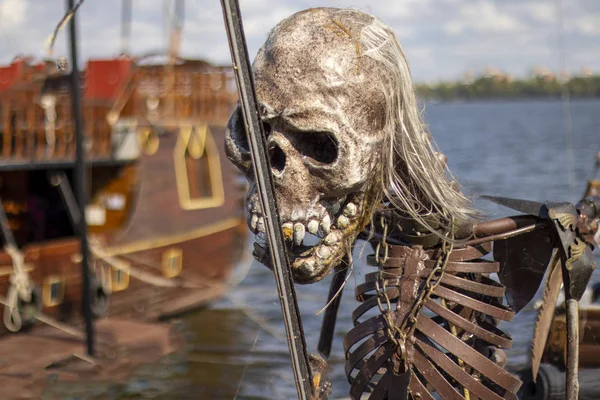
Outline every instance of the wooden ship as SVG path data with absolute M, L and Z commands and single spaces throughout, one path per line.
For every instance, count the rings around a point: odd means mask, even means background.
M 246 232 L 242 211 L 243 189 L 236 173 L 224 155 L 223 138 L 226 121 L 237 99 L 231 68 L 217 67 L 203 61 L 178 58 L 166 64 L 152 63 L 153 57 L 133 58 L 123 56 L 115 59 L 90 60 L 82 75 L 84 127 L 89 201 L 84 208 L 89 231 L 90 269 L 92 276 L 92 312 L 95 317 L 116 316 L 138 319 L 153 319 L 171 315 L 205 304 L 222 294 L 231 271 L 242 256 Z M 35 63 L 23 56 L 0 68 L 0 197 L 8 228 L 14 238 L 14 245 L 5 239 L 4 251 L 0 252 L 0 297 L 4 306 L 1 332 L 21 330 L 32 324 L 40 314 L 62 321 L 76 320 L 80 314 L 82 286 L 80 245 L 74 222 L 77 216 L 72 188 L 75 146 L 69 78 L 53 62 Z M 25 300 L 18 292 L 23 279 L 34 285 L 30 296 Z

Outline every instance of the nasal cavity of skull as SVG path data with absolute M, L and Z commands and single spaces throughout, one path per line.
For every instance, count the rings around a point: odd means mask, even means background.
M 338 149 L 339 145 L 337 140 L 332 133 L 324 132 L 302 132 L 295 135 L 294 146 L 301 154 L 313 160 L 318 164 L 330 164 L 336 161 L 338 157 Z

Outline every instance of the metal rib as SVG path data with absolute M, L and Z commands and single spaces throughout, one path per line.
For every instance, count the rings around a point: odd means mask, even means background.
M 454 355 L 487 377 L 506 390 L 516 393 L 521 385 L 521 381 L 517 378 L 454 336 L 443 328 L 436 324 L 430 319 L 424 315 L 420 315 L 417 324 L 417 329 Z

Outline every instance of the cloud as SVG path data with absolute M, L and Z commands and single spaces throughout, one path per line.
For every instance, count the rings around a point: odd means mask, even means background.
M 26 4 L 26 0 L 4 0 L 4 2 L 0 4 L 0 16 L 2 16 L 2 24 L 0 25 L 0 29 L 7 30 L 19 25 L 23 21 L 25 16 Z
M 515 17 L 505 12 L 500 11 L 492 1 L 486 0 L 480 0 L 472 2 L 465 2 L 458 7 L 458 15 L 451 19 L 443 27 L 446 33 L 452 35 L 459 35 L 465 33 L 483 34 L 490 33 L 514 33 L 522 30 L 523 26 Z
M 555 3 L 543 0 L 407 0 L 388 2 L 365 0 L 351 2 L 347 0 L 329 0 L 328 7 L 348 7 L 373 13 L 393 28 L 406 51 L 415 81 L 426 81 L 458 78 L 467 69 L 480 71 L 487 66 L 494 66 L 516 75 L 524 75 L 533 65 L 544 65 L 554 69 L 558 64 L 558 34 L 557 9 Z M 64 13 L 61 1 L 0 0 L 0 63 L 7 63 L 18 53 L 42 57 L 44 53 L 44 42 Z M 187 0 L 181 52 L 184 57 L 201 58 L 220 64 L 230 63 L 229 48 L 224 30 L 220 2 L 212 0 Z M 120 26 L 122 0 L 85 1 L 78 16 L 80 54 L 83 60 L 92 57 L 114 57 L 121 51 Z M 600 54 L 597 50 L 600 36 L 600 0 L 570 0 L 563 2 L 564 32 L 570 66 L 576 71 L 585 66 L 600 65 Z M 271 28 L 280 20 L 302 9 L 324 5 L 322 0 L 240 0 L 250 56 L 254 56 Z M 131 48 L 136 55 L 164 49 L 168 42 L 164 29 L 163 0 L 133 1 L 133 17 L 131 29 Z M 54 56 L 67 55 L 66 30 L 57 38 Z

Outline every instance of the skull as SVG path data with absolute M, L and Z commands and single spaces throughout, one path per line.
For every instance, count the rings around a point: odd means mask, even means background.
M 256 57 L 253 66 L 256 93 L 267 142 L 281 226 L 288 247 L 293 277 L 297 283 L 310 283 L 322 279 L 351 249 L 352 243 L 370 220 L 376 206 L 389 186 L 402 188 L 396 192 L 416 192 L 410 200 L 421 204 L 422 195 L 413 188 L 443 182 L 443 167 L 431 150 L 427 135 L 423 133 L 404 55 L 391 30 L 373 16 L 351 9 L 315 8 L 297 13 L 279 23 L 271 32 Z M 256 236 L 254 256 L 269 267 L 268 244 L 265 239 L 265 225 L 259 201 L 242 112 L 238 105 L 229 120 L 225 137 L 227 157 L 248 177 L 250 185 L 246 200 L 248 225 Z M 412 154 L 430 154 L 429 158 L 420 158 L 408 165 L 401 159 L 390 157 L 404 137 L 411 140 L 403 157 L 410 158 Z M 390 184 L 389 174 L 381 174 L 385 170 L 400 170 L 408 178 L 417 174 L 416 185 L 410 179 Z M 394 51 L 400 62 L 382 55 L 381 48 Z M 445 188 L 434 187 L 429 193 L 446 193 Z M 411 115 L 394 114 L 394 110 L 410 110 Z M 412 129 L 406 129 L 404 120 L 413 120 Z M 453 203 L 444 199 L 439 204 Z M 389 139 L 398 135 L 395 143 Z
M 283 233 L 287 241 L 294 280 L 299 283 L 308 283 L 320 280 L 341 260 L 370 217 L 369 199 L 374 175 L 378 168 L 384 121 L 384 99 L 378 87 L 377 74 L 369 73 L 372 68 L 368 59 L 362 60 L 357 36 L 362 27 L 370 23 L 374 17 L 354 11 L 321 8 L 302 11 L 281 22 L 271 33 L 256 57 L 253 66 L 255 86 L 265 133 L 267 137 L 273 179 Z M 254 256 L 262 262 L 269 265 L 267 245 L 264 241 L 265 226 L 259 201 L 241 109 L 237 106 L 227 126 L 226 150 L 230 159 L 248 178 L 250 186 L 247 196 L 247 220 L 251 231 L 257 235 Z

